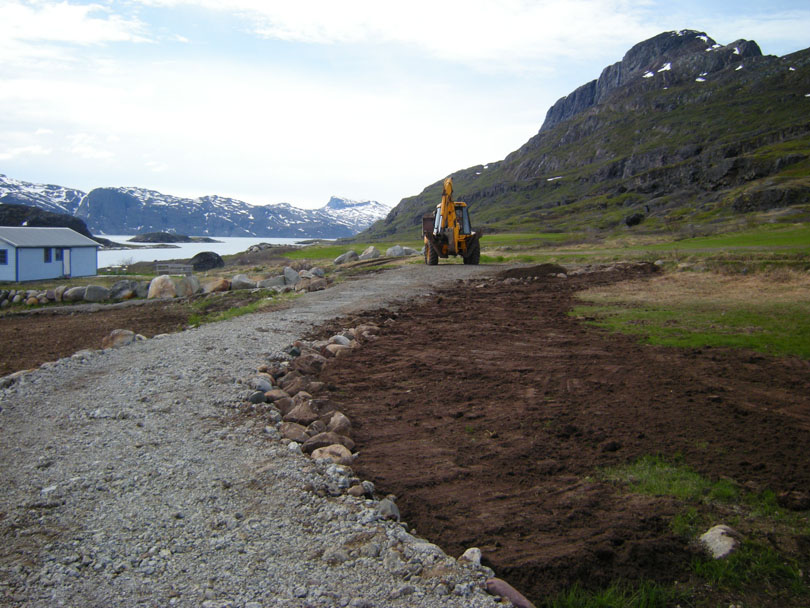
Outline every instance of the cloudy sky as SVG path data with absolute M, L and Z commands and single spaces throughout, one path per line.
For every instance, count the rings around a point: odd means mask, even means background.
M 501 159 L 537 132 L 550 105 L 622 57 L 633 44 L 667 30 L 698 29 L 725 45 L 741 38 L 756 40 L 765 54 L 784 55 L 810 46 L 810 6 L 806 0 L 665 1 L 651 0 L 413 0 L 395 3 L 376 0 L 0 0 L 0 173 L 26 181 L 57 184 L 87 190 L 100 186 L 142 186 L 181 196 L 224 195 L 259 204 L 285 202 L 304 207 L 323 206 L 333 194 L 355 199 L 374 199 L 392 205 L 455 170 Z

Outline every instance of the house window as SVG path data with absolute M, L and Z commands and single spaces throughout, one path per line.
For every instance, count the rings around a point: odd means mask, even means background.
M 55 251 L 55 261 L 63 261 L 63 255 L 64 249 L 62 248 L 56 248 Z
M 5 249 L 0 249 L 0 265 L 7 265 L 8 263 L 8 251 Z
M 44 247 L 44 258 L 43 258 L 45 263 L 50 263 L 52 260 L 52 252 L 51 248 L 46 247 L 45 249 Z

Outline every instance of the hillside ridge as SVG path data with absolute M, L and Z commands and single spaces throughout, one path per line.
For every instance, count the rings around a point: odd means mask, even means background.
M 621 61 L 605 68 L 598 79 L 578 88 L 551 106 L 539 131 L 505 159 L 452 172 L 457 199 L 470 203 L 474 226 L 488 232 L 517 231 L 609 233 L 633 228 L 645 231 L 680 231 L 696 226 L 731 226 L 745 215 L 781 210 L 809 220 L 806 202 L 810 191 L 810 86 L 810 48 L 783 57 L 763 56 L 756 42 L 741 39 L 724 47 L 697 30 L 668 31 L 632 47 Z M 417 195 L 405 198 L 385 217 L 356 238 L 370 240 L 420 234 L 421 217 L 440 201 L 443 176 Z

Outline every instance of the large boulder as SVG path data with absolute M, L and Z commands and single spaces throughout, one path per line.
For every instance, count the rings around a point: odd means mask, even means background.
M 63 293 L 62 297 L 63 301 L 71 302 L 83 300 L 85 295 L 86 290 L 86 286 L 77 286 L 68 289 Z M 17 301 L 16 299 L 20 294 L 15 295 L 15 303 Z
M 248 289 L 254 289 L 257 287 L 257 283 L 249 278 L 244 274 L 238 274 L 231 278 L 231 290 Z
M 381 253 L 376 247 L 372 245 L 365 249 L 362 254 L 359 255 L 359 260 L 366 260 L 375 259 L 381 257 Z
M 283 273 L 286 285 L 294 286 L 299 282 L 300 278 L 299 272 L 288 266 L 284 268 Z
M 176 297 L 177 293 L 175 283 L 173 279 L 170 275 L 160 275 L 152 280 L 150 283 L 147 295 L 147 299 L 166 298 L 171 298 Z
M 207 282 L 203 287 L 203 293 L 224 292 L 229 291 L 231 287 L 231 283 L 228 279 L 224 278 L 220 278 Z
M 121 300 L 130 299 L 136 297 L 136 291 L 138 286 L 138 282 L 133 280 L 120 280 L 111 286 L 109 295 L 109 299 L 114 300 Z
M 283 275 L 272 277 L 264 279 L 258 282 L 257 286 L 264 289 L 276 287 L 282 287 L 286 285 L 286 281 Z
M 190 263 L 194 271 L 200 272 L 224 267 L 225 265 L 224 261 L 220 255 L 214 252 L 200 252 L 190 259 Z
M 100 302 L 109 299 L 110 291 L 105 287 L 97 285 L 88 285 L 85 291 L 84 300 L 91 302 Z
M 337 265 L 345 264 L 354 261 L 358 261 L 359 257 L 355 250 L 350 250 L 345 253 L 341 255 L 334 259 L 334 264 Z
M 386 250 L 386 257 L 402 257 L 406 255 L 405 251 L 403 247 L 399 245 L 396 245 L 391 247 Z
M 176 292 L 179 297 L 189 297 L 201 291 L 202 289 L 198 279 L 192 275 L 193 276 L 184 276 L 180 278 L 175 282 Z
M 147 297 L 150 284 L 150 281 L 139 281 L 135 290 L 136 297 L 143 298 Z

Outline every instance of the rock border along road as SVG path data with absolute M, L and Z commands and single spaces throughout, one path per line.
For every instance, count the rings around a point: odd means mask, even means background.
M 433 544 L 409 535 L 401 524 L 382 518 L 373 501 L 346 496 L 323 496 L 325 488 L 345 481 L 351 470 L 314 461 L 280 442 L 275 426 L 257 417 L 234 417 L 256 367 L 316 325 L 339 316 L 395 304 L 456 281 L 493 273 L 495 267 L 452 265 L 434 267 L 414 265 L 350 281 L 303 297 L 284 310 L 247 316 L 106 351 L 86 351 L 40 368 L 0 391 L 0 477 L 3 489 L 0 499 L 0 606 L 189 606 L 249 608 L 268 606 L 426 606 L 495 606 L 495 600 L 481 589 L 489 569 L 460 564 Z

